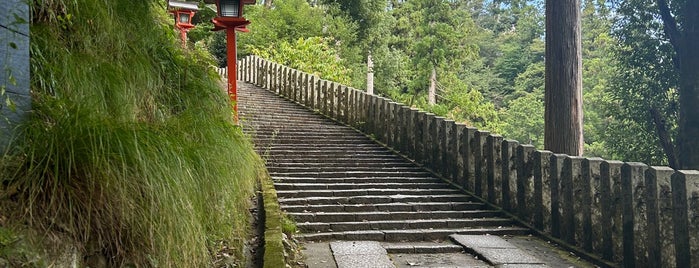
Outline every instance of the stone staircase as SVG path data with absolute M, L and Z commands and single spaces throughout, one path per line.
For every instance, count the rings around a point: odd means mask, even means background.
M 301 233 L 298 237 L 307 241 L 358 240 L 382 241 L 389 252 L 397 252 L 407 248 L 401 242 L 413 242 L 433 250 L 462 250 L 454 245 L 438 241 L 448 241 L 449 235 L 458 234 L 526 235 L 530 231 L 521 227 L 477 199 L 457 189 L 416 165 L 376 143 L 361 133 L 314 113 L 299 105 L 286 101 L 270 92 L 242 83 L 239 92 L 239 107 L 243 126 L 252 136 L 258 151 L 266 160 L 268 169 L 275 183 L 282 209 L 296 220 Z

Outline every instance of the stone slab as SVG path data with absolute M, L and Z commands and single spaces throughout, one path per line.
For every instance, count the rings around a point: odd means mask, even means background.
M 304 262 L 308 268 L 337 268 L 333 255 L 330 249 L 329 243 L 304 243 L 302 253 L 304 257 Z
M 504 264 L 495 266 L 497 268 L 546 268 L 550 267 L 550 266 L 543 264 Z
M 390 254 L 390 256 L 397 268 L 431 267 L 450 268 L 470 268 L 493 267 L 481 260 L 480 260 L 472 255 L 465 253 L 448 253 L 444 254 Z
M 379 242 L 373 241 L 338 241 L 330 243 L 330 246 L 334 255 L 342 255 L 361 254 L 365 255 L 370 254 L 381 254 L 385 255 L 387 253 L 383 246 Z
M 516 249 L 517 247 L 511 243 L 502 238 L 498 236 L 488 235 L 462 235 L 454 234 L 449 237 L 455 242 L 465 247 L 470 248 L 503 248 Z
M 379 242 L 373 241 L 337 241 L 329 244 L 337 264 L 338 268 L 387 268 L 395 268 L 395 267 L 389 258 L 386 251 Z
M 494 265 L 509 264 L 543 264 L 543 262 L 537 258 L 528 254 L 520 249 L 502 248 L 477 248 L 475 250 L 477 254 L 482 256 L 486 260 Z

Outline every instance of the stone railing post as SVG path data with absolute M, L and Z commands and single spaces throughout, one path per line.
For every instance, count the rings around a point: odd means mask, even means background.
M 280 95 L 285 98 L 288 99 L 288 67 L 284 66 L 283 65 L 281 69 L 280 90 Z
M 699 196 L 699 171 L 695 170 L 682 170 L 676 172 L 672 177 L 673 201 L 674 213 L 673 213 L 676 259 L 676 267 L 697 267 L 699 264 L 699 206 L 697 199 Z
M 454 120 L 448 120 L 446 126 L 446 134 L 447 138 L 446 143 L 446 160 L 447 158 L 446 164 L 447 166 L 446 171 L 446 177 L 450 178 L 451 181 L 456 182 L 458 181 L 458 157 L 457 159 L 458 151 L 458 145 L 459 139 L 458 128 Z
M 329 86 L 328 88 L 326 97 L 328 98 L 328 116 L 332 118 L 335 118 L 336 114 L 336 107 L 337 103 L 336 101 L 337 91 L 336 85 L 338 85 L 334 82 L 328 82 Z
M 644 190 L 646 165 L 641 163 L 627 163 L 622 166 L 621 172 L 622 204 L 622 211 L 623 253 L 623 261 L 622 263 L 624 267 L 642 267 L 648 263 L 646 246 L 645 244 L 647 237 L 647 220 Z
M 486 178 L 487 174 L 486 167 L 486 152 L 485 150 L 486 140 L 490 133 L 486 131 L 477 130 L 474 134 L 473 143 L 471 147 L 473 152 L 474 160 L 474 193 L 482 198 L 487 199 L 487 183 Z
M 388 112 L 386 120 L 387 130 L 388 133 L 385 135 L 386 139 L 386 143 L 391 149 L 397 150 L 395 141 L 397 132 L 398 132 L 397 115 L 396 110 L 399 104 L 387 98 L 387 112 Z
M 424 111 L 415 110 L 414 123 L 414 138 L 413 145 L 414 143 L 413 155 L 414 159 L 420 164 L 425 165 L 424 143 L 425 139 L 424 134 L 427 127 L 426 125 L 427 115 Z
M 518 212 L 517 191 L 521 189 L 517 189 L 517 176 L 518 178 L 517 169 L 517 148 L 519 144 L 517 141 L 511 140 L 503 140 L 501 147 L 501 156 L 502 162 L 501 169 L 502 185 L 501 183 L 502 203 L 503 210 L 514 212 Z
M 349 87 L 351 88 L 348 88 L 348 100 L 347 117 L 347 121 L 348 125 L 352 126 L 357 127 L 356 120 L 356 115 L 358 111 L 358 109 L 356 105 L 356 96 L 357 90 L 353 88 Z
M 340 98 L 339 99 L 338 120 L 345 123 L 348 123 L 348 88 L 343 85 L 339 87 L 339 94 Z
M 519 145 L 516 149 L 516 161 L 515 165 L 516 171 L 516 201 L 517 205 L 516 210 L 519 217 L 531 224 L 534 225 L 534 217 L 533 213 L 534 205 L 538 201 L 535 197 L 534 168 L 533 164 L 534 160 L 533 153 L 537 149 L 532 145 Z
M 503 161 L 501 151 L 503 137 L 498 135 L 489 135 L 486 139 L 486 147 L 484 155 L 485 155 L 486 159 L 487 200 L 493 204 L 502 205 L 502 188 L 501 190 L 502 182 L 502 173 L 501 175 Z
M 582 172 L 581 181 L 574 181 L 575 185 L 574 190 L 574 210 L 576 213 L 576 235 L 581 242 L 580 246 L 588 252 L 593 252 L 595 248 L 600 248 L 594 243 L 601 241 L 600 236 L 602 226 L 594 224 L 592 222 L 598 222 L 601 217 L 601 204 L 599 201 L 599 183 L 601 179 L 600 166 L 603 160 L 600 158 L 585 158 L 582 162 Z
M 375 120 L 377 109 L 376 110 L 378 99 L 376 97 L 365 93 L 364 97 L 366 101 L 366 109 L 367 111 L 365 121 L 366 127 L 366 131 L 371 134 L 375 134 L 373 135 L 376 136 Z
M 672 168 L 666 167 L 649 167 L 645 173 L 645 179 L 647 202 L 647 223 L 648 227 L 647 236 L 648 236 L 647 243 L 648 260 L 647 267 L 674 267 L 676 263 L 674 242 L 672 213 L 673 215 L 671 176 L 675 172 Z
M 446 153 L 447 149 L 447 119 L 444 117 L 437 117 L 437 132 L 435 132 L 437 138 L 435 141 L 436 148 L 434 156 L 435 162 L 434 166 L 436 171 L 445 179 L 449 179 L 447 172 L 445 172 L 447 160 L 445 158 Z
M 434 171 L 434 161 L 435 161 L 433 152 L 435 147 L 434 140 L 437 136 L 434 134 L 436 131 L 436 126 L 437 122 L 436 118 L 434 114 L 429 113 L 426 115 L 426 119 L 424 123 L 423 138 L 423 148 L 424 152 L 423 153 L 424 157 L 425 165 Z
M 309 86 L 308 84 L 309 90 L 309 99 L 308 103 L 309 107 L 313 110 L 317 109 L 317 105 L 316 98 L 317 94 L 316 90 L 317 90 L 316 76 L 314 75 L 309 75 Z
M 393 115 L 393 119 L 392 121 L 394 125 L 393 130 L 391 137 L 392 148 L 397 151 L 402 151 L 401 144 L 401 137 L 405 123 L 402 120 L 402 109 L 401 111 L 402 104 L 393 102 L 395 103 L 392 106 Z
M 460 160 L 463 164 L 459 177 L 461 178 L 459 185 L 463 186 L 468 191 L 475 194 L 475 174 L 476 170 L 475 153 L 475 141 L 474 137 L 477 130 L 476 128 L 465 126 L 467 125 L 462 125 L 459 135 L 459 156 Z
M 616 161 L 603 161 L 600 166 L 601 180 L 601 204 L 604 209 L 602 210 L 601 225 L 605 227 L 602 231 L 602 244 L 603 258 L 607 260 L 619 263 L 622 261 L 622 230 L 621 201 L 619 197 L 621 196 L 621 167 L 624 162 Z
M 574 203 L 579 202 L 587 202 L 584 200 L 574 199 L 574 192 L 577 185 L 574 183 L 582 181 L 582 157 L 572 156 L 567 156 L 564 160 L 560 180 L 560 195 L 561 223 L 560 227 L 561 231 L 561 238 L 568 243 L 572 245 L 579 245 L 576 241 L 576 226 L 577 224 L 575 215 L 576 215 L 575 207 Z
M 427 166 L 427 162 L 428 160 L 426 151 L 428 147 L 426 142 L 430 132 L 429 131 L 430 126 L 429 122 L 431 117 L 427 112 L 418 111 L 417 116 L 417 120 L 415 128 L 415 150 L 417 154 L 415 159 L 424 166 Z
M 253 75 L 252 80 L 252 84 L 258 86 L 259 86 L 259 82 L 258 84 L 259 78 L 259 57 L 255 56 L 254 56 L 252 64 Z
M 561 226 L 562 222 L 561 216 L 562 212 L 561 203 L 561 181 L 563 180 L 562 176 L 564 161 L 567 155 L 561 154 L 555 154 L 551 156 L 550 165 L 550 182 L 549 186 L 550 196 L 550 205 L 551 219 L 550 223 L 552 236 L 558 238 L 562 238 Z
M 534 191 L 533 198 L 535 201 L 532 208 L 533 216 L 533 224 L 535 228 L 550 233 L 551 231 L 551 198 L 550 194 L 551 166 L 551 160 L 553 153 L 549 151 L 541 151 L 537 150 L 532 153 L 532 160 L 534 183 Z
M 263 63 L 262 59 L 260 57 L 256 57 L 256 62 L 255 60 L 256 66 L 256 81 L 255 86 L 260 87 L 262 87 L 263 69 L 262 67 Z
M 400 134 L 400 142 L 401 146 L 400 150 L 403 154 L 412 158 L 410 155 L 412 145 L 411 144 L 411 137 L 414 130 L 414 121 L 412 117 L 412 113 L 410 107 L 405 105 L 401 105 L 400 108 L 400 114 L 403 128 Z

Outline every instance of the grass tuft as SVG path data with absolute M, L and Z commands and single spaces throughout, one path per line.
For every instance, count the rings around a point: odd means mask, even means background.
M 19 208 L 12 211 L 17 217 L 15 223 L 28 225 L 39 230 L 67 235 L 79 243 L 80 250 L 84 255 L 99 254 L 106 257 L 110 266 L 133 265 L 139 267 L 205 267 L 213 265 L 212 257 L 221 241 L 235 248 L 238 259 L 242 259 L 243 239 L 247 236 L 249 199 L 253 194 L 256 180 L 263 166 L 248 140 L 232 122 L 230 104 L 217 83 L 218 77 L 211 67 L 214 61 L 203 49 L 181 50 L 161 0 L 38 0 L 31 2 L 33 13 L 31 55 L 33 106 L 31 117 L 21 128 L 21 134 L 14 139 L 13 148 L 3 157 L 0 167 L 0 199 L 13 200 Z

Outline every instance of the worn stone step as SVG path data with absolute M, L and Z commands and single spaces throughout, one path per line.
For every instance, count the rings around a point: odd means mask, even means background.
M 410 203 L 404 203 L 350 204 L 286 204 L 282 203 L 281 208 L 288 212 L 375 212 L 379 211 L 388 212 L 410 211 L 412 212 L 429 211 L 478 210 L 486 209 L 484 203 L 474 202 L 412 202 Z
M 311 233 L 320 232 L 355 231 L 364 230 L 394 230 L 417 229 L 438 229 L 483 227 L 502 226 L 507 226 L 513 224 L 513 220 L 502 218 L 480 218 L 476 219 L 429 219 L 407 220 L 360 221 L 352 222 L 301 222 L 297 223 L 297 227 L 303 232 Z
M 290 216 L 297 222 L 340 222 L 363 221 L 407 220 L 430 219 L 457 219 L 464 218 L 468 219 L 477 218 L 491 218 L 500 216 L 500 212 L 495 210 L 478 210 L 456 211 L 438 211 L 421 211 L 417 212 L 411 211 L 387 211 L 359 212 L 290 212 L 286 214 Z
M 289 158 L 278 156 L 270 155 L 268 158 L 268 162 L 272 162 L 277 163 L 277 162 L 294 163 L 318 163 L 341 164 L 353 162 L 354 163 L 374 163 L 378 162 L 391 163 L 405 163 L 405 160 L 394 155 L 375 155 L 377 156 L 368 155 L 360 157 L 349 157 L 327 158 L 321 158 L 302 155 L 295 158 Z
M 318 156 L 349 157 L 372 156 L 380 156 L 385 157 L 390 155 L 391 153 L 381 149 L 375 148 L 355 148 L 337 149 L 331 148 L 327 149 L 321 148 L 310 148 L 306 149 L 300 148 L 278 149 L 258 148 L 255 150 L 259 153 L 266 153 L 279 156 L 308 156 L 309 158 Z
M 255 133 L 263 137 L 270 135 L 287 134 L 292 136 L 295 135 L 300 135 L 323 136 L 322 134 L 326 134 L 345 135 L 351 137 L 357 137 L 361 136 L 361 134 L 351 129 L 345 127 L 334 125 L 329 125 L 301 126 L 291 125 L 289 126 L 260 126 L 255 129 Z
M 374 151 L 388 151 L 384 148 L 376 144 L 338 144 L 322 142 L 311 144 L 312 143 L 307 144 L 275 144 L 268 146 L 263 147 L 259 147 L 259 149 L 270 150 L 274 151 L 279 150 L 279 151 L 290 150 L 298 151 L 301 150 L 309 150 L 313 151 L 318 150 L 333 150 L 342 151 L 351 150 Z
M 382 242 L 381 244 L 384 249 L 390 254 L 431 254 L 454 253 L 460 253 L 464 251 L 464 248 L 460 245 L 455 244 L 446 242 L 412 242 L 408 243 L 404 242 Z
M 297 238 L 308 241 L 350 240 L 399 242 L 402 241 L 446 241 L 449 235 L 455 234 L 474 235 L 526 235 L 530 233 L 529 229 L 513 226 L 499 226 L 497 227 L 473 228 L 424 229 L 387 230 L 348 231 L 336 232 L 303 233 L 296 236 Z
M 362 145 L 366 146 L 368 145 L 377 146 L 373 141 L 366 139 L 358 138 L 360 139 L 322 139 L 310 141 L 311 140 L 292 140 L 286 139 L 282 140 L 278 139 L 253 139 L 256 146 L 261 147 L 266 147 L 271 145 L 278 146 L 293 146 L 297 145 L 301 146 L 306 145 L 328 145 L 343 146 L 348 145 L 353 146 Z
M 293 198 L 316 197 L 333 197 L 376 196 L 392 196 L 396 195 L 417 196 L 451 195 L 457 195 L 461 197 L 467 198 L 468 196 L 462 194 L 458 190 L 446 188 L 438 189 L 413 189 L 399 188 L 395 189 L 379 188 L 368 188 L 366 189 L 344 189 L 340 190 L 336 189 L 328 190 L 305 190 L 301 191 L 295 190 L 277 190 L 277 195 L 281 198 Z
M 376 177 L 354 178 L 349 177 L 341 178 L 323 178 L 301 177 L 289 177 L 271 176 L 275 182 L 292 183 L 303 183 L 324 184 L 347 183 L 355 184 L 356 183 L 443 183 L 443 181 L 437 178 L 429 177 L 405 178 L 407 177 Z
M 284 167 L 272 166 L 267 168 L 269 172 L 274 173 L 306 172 L 314 172 L 318 173 L 327 172 L 423 172 L 423 170 L 419 168 L 415 167 L 393 167 L 389 166 L 379 167 L 360 167 L 362 166 L 346 167 L 333 166 L 327 167 Z
M 300 205 L 304 204 L 313 205 L 342 204 L 375 204 L 398 203 L 440 202 L 461 202 L 474 200 L 472 197 L 467 195 L 458 193 L 459 194 L 449 194 L 403 195 L 399 194 L 389 195 L 373 195 L 369 194 L 365 195 L 347 196 L 322 196 L 300 197 L 291 197 L 287 198 L 283 196 L 279 198 L 279 202 L 286 205 Z
M 358 162 L 350 161 L 344 162 L 340 161 L 336 161 L 328 163 L 317 163 L 312 162 L 308 163 L 298 162 L 272 162 L 268 163 L 268 167 L 303 168 L 311 168 L 334 167 L 375 167 L 379 168 L 386 167 L 391 167 L 395 168 L 402 167 L 417 167 L 415 164 L 407 162 L 402 162 L 397 160 L 395 161 L 389 161 L 385 162 L 381 161 L 370 161 Z
M 443 183 L 368 183 L 334 183 L 330 184 L 322 183 L 285 183 L 279 182 L 274 184 L 274 185 L 278 192 L 288 190 L 298 191 L 321 190 L 338 190 L 361 189 L 374 189 L 378 188 L 385 189 L 412 189 L 410 190 L 419 189 L 427 191 L 437 189 L 452 189 L 450 185 Z M 454 191 L 461 193 L 457 190 L 451 190 Z
M 346 172 L 270 172 L 270 175 L 277 177 L 306 177 L 329 178 L 352 177 L 426 177 L 432 174 L 425 172 L 404 172 L 382 171 L 374 171 L 370 172 L 358 171 L 348 171 Z

